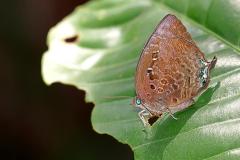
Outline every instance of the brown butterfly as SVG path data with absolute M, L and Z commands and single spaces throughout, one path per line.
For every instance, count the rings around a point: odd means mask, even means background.
M 135 106 L 141 108 L 139 115 L 145 126 L 148 124 L 148 119 L 155 116 L 160 117 L 162 114 L 167 112 L 174 118 L 173 114 L 178 111 L 182 110 L 194 103 L 193 98 L 208 86 L 210 79 L 209 73 L 211 69 L 213 69 L 217 61 L 215 56 L 211 62 L 207 61 L 204 55 L 196 45 L 187 31 L 185 27 L 177 17 L 169 14 L 163 18 L 150 37 L 145 46 L 142 52 L 137 66 L 135 78 L 136 97 L 134 98 L 133 102 Z

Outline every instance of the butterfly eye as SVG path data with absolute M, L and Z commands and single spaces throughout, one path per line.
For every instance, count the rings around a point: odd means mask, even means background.
M 137 99 L 136 102 L 137 105 L 140 105 L 141 104 L 141 100 L 139 99 Z

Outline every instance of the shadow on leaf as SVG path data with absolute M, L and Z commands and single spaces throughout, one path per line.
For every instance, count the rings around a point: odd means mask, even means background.
M 160 156 L 159 159 L 163 154 L 164 150 L 171 141 L 178 135 L 182 128 L 185 124 L 191 117 L 196 111 L 205 106 L 210 102 L 212 97 L 214 93 L 220 86 L 220 82 L 218 82 L 215 86 L 211 87 L 210 87 L 204 92 L 203 92 L 194 105 L 182 111 L 175 114 L 178 119 L 179 120 L 174 120 L 171 116 L 167 115 L 162 118 L 156 122 L 154 123 L 152 127 L 147 129 L 147 134 L 145 143 L 136 147 L 135 148 L 134 150 L 138 149 L 139 150 L 143 149 L 143 151 L 146 146 L 149 150 L 153 150 L 159 153 L 158 155 Z M 161 145 L 153 145 L 160 143 L 161 143 Z

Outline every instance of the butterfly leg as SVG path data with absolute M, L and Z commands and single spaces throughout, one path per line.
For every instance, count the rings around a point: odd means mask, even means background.
M 148 121 L 151 116 L 152 118 L 152 114 L 148 111 L 146 109 L 142 109 L 138 114 L 138 115 L 142 121 L 144 125 L 145 126 L 149 125 Z
M 167 108 L 168 112 L 173 119 L 177 120 L 179 118 L 177 118 L 173 115 L 174 113 L 170 110 L 172 109 Z

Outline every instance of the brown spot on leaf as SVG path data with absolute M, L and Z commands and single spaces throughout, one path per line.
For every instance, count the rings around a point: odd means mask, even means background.
M 65 38 L 64 41 L 67 43 L 73 43 L 77 41 L 78 39 L 78 35 L 73 35 L 73 36 Z

